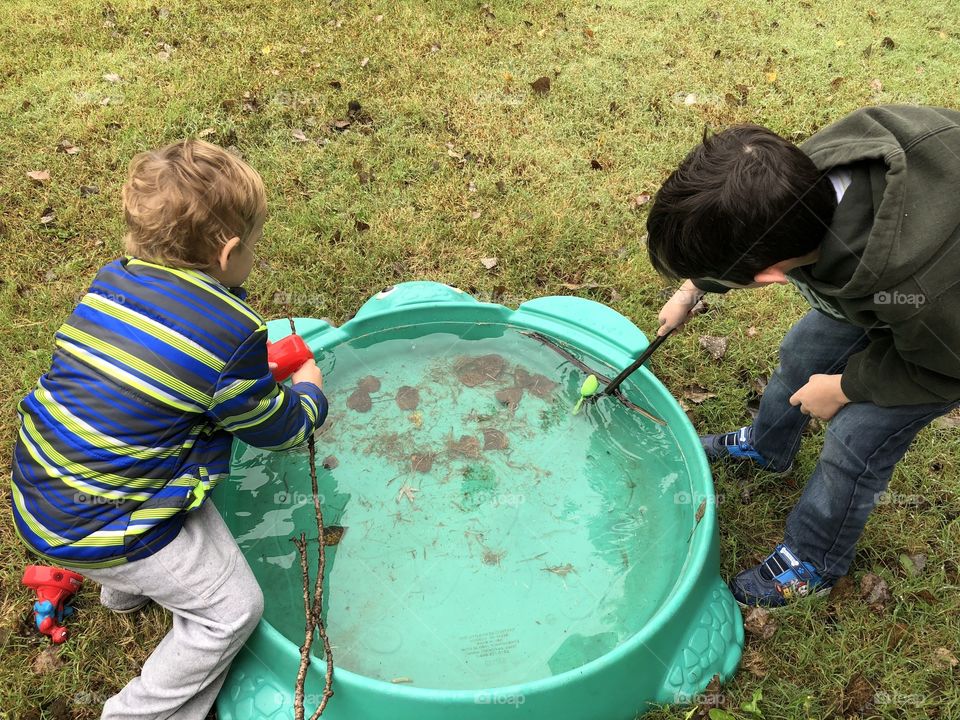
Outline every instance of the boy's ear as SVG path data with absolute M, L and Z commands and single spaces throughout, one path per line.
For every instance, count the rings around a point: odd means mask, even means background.
M 237 249 L 241 241 L 239 237 L 233 237 L 226 242 L 220 249 L 216 259 L 217 265 L 222 272 L 226 272 L 231 253 Z
M 757 273 L 754 277 L 755 282 L 765 284 L 788 284 L 789 281 L 780 263 L 778 263 L 767 268 Z

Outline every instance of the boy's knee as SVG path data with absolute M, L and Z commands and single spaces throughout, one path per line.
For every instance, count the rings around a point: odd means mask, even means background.
M 245 589 L 243 594 L 241 606 L 237 619 L 240 624 L 240 631 L 247 636 L 252 633 L 262 617 L 264 610 L 264 597 L 261 589 L 255 582 L 249 589 Z

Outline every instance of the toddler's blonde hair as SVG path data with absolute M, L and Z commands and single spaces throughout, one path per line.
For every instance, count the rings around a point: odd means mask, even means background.
M 222 148 L 202 140 L 188 139 L 159 149 L 138 154 L 130 163 L 128 178 L 121 191 L 127 228 L 125 239 L 127 252 L 148 261 L 181 268 L 203 269 L 212 265 L 221 246 L 235 236 L 246 242 L 257 225 L 265 216 L 266 196 L 262 178 L 252 167 Z

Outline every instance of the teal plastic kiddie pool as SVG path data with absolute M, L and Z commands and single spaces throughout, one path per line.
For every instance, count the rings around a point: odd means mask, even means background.
M 674 399 L 645 367 L 621 386 L 630 399 L 667 423 L 663 426 L 607 397 L 570 414 L 585 372 L 556 349 L 611 377 L 645 348 L 648 340 L 629 320 L 603 305 L 570 296 L 530 300 L 515 311 L 434 282 L 400 284 L 371 298 L 351 321 L 338 328 L 320 320 L 298 319 L 295 324 L 323 368 L 331 415 L 316 439 L 319 481 L 327 524 L 344 528 L 338 544 L 328 546 L 324 613 L 335 659 L 334 695 L 324 715 L 334 720 L 631 719 L 655 703 L 687 702 L 717 674 L 728 680 L 739 662 L 744 638 L 739 610 L 719 575 L 717 521 L 711 476 L 693 428 Z M 316 558 L 317 544 L 305 450 L 271 454 L 236 443 L 231 477 L 217 488 L 214 499 L 265 591 L 265 617 L 234 664 L 217 703 L 220 720 L 291 719 L 303 624 L 301 577 L 292 537 L 304 530 Z M 323 688 L 323 660 L 313 662 L 306 684 L 308 715 Z M 270 323 L 271 340 L 290 333 L 287 320 Z

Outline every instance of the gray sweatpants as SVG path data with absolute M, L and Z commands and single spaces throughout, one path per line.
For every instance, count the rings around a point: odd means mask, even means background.
M 170 543 L 152 556 L 122 566 L 78 571 L 109 590 L 108 596 L 120 606 L 131 606 L 144 597 L 150 598 L 173 614 L 173 626 L 144 664 L 141 673 L 104 704 L 101 720 L 204 720 L 217 697 L 231 662 L 258 623 L 263 612 L 263 595 L 248 564 L 210 499 L 189 515 L 179 535 Z

